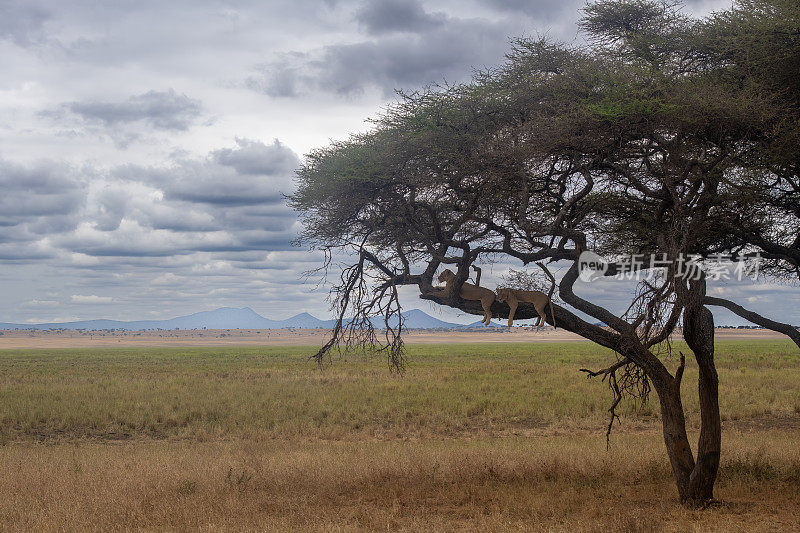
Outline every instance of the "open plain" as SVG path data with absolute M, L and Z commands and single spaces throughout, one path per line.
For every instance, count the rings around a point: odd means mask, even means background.
M 322 329 L 228 329 L 206 330 L 195 330 L 99 331 L 59 330 L 0 330 L 0 349 L 121 347 L 134 346 L 146 347 L 169 346 L 320 346 L 330 337 L 330 331 Z M 404 339 L 407 344 L 485 343 L 588 342 L 584 338 L 562 329 L 523 327 L 506 328 L 498 327 L 467 330 L 411 330 L 404 333 Z M 782 334 L 762 329 L 740 329 L 718 328 L 714 336 L 720 340 L 777 340 L 785 338 Z M 675 337 L 680 338 L 679 331 Z
M 0 523 L 5 530 L 147 530 L 292 529 L 315 530 L 554 530 L 579 531 L 800 530 L 800 357 L 790 342 L 765 338 L 720 340 L 717 345 L 723 432 L 723 458 L 717 493 L 719 504 L 704 510 L 680 507 L 663 446 L 655 397 L 645 404 L 627 400 L 606 450 L 605 430 L 610 393 L 603 382 L 587 379 L 577 369 L 602 365 L 613 359 L 612 353 L 585 342 L 490 342 L 419 344 L 409 346 L 409 367 L 403 375 L 390 373 L 383 359 L 360 353 L 341 354 L 323 368 L 308 360 L 314 346 L 144 346 L 119 344 L 86 348 L 1 349 L 0 356 Z M 694 441 L 697 434 L 696 370 L 690 363 L 682 387 Z

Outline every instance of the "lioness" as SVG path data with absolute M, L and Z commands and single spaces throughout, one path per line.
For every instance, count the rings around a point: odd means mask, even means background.
M 547 295 L 539 291 L 530 291 L 507 288 L 499 288 L 497 291 L 497 301 L 502 302 L 507 302 L 510 308 L 508 323 L 509 328 L 513 325 L 513 319 L 518 306 L 519 302 L 527 302 L 533 304 L 539 316 L 535 325 L 537 327 L 542 326 L 546 319 L 545 308 L 550 301 Z M 555 322 L 551 303 L 550 308 L 553 321 L 555 328 Z
M 496 295 L 492 290 L 465 282 L 461 286 L 460 297 L 466 300 L 479 300 L 484 311 L 484 318 L 481 322 L 486 325 L 489 325 L 492 317 L 491 306 L 496 299 Z M 452 286 L 456 277 L 454 273 L 449 269 L 445 269 L 438 277 L 438 282 L 445 282 L 445 287 L 438 293 L 446 296 L 450 296 L 452 292 Z

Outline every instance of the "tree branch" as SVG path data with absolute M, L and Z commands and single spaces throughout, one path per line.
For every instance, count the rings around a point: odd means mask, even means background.
M 615 419 L 619 421 L 619 417 L 615 410 L 623 398 L 622 391 L 618 383 L 616 375 L 616 371 L 632 363 L 628 358 L 623 358 L 613 365 L 605 369 L 594 371 L 581 367 L 580 371 L 587 373 L 587 378 L 602 376 L 601 381 L 605 381 L 609 377 L 609 386 L 612 391 L 614 396 L 613 401 L 608 410 L 610 417 L 606 432 L 607 444 L 607 450 L 610 446 L 610 437 Z
M 571 267 L 563 277 L 559 285 L 559 295 L 564 302 L 581 311 L 608 325 L 621 334 L 630 334 L 633 330 L 631 324 L 613 314 L 607 310 L 597 305 L 587 301 L 577 296 L 573 290 L 573 286 L 578 277 L 578 262 L 574 261 Z
M 557 323 L 560 328 L 570 331 L 610 349 L 620 351 L 620 338 L 618 334 L 601 327 L 588 323 L 563 307 L 551 302 L 552 306 L 552 314 L 546 317 L 545 321 L 552 325 Z M 464 300 L 457 296 L 452 296 L 448 298 L 436 293 L 421 293 L 419 298 L 432 301 L 438 304 L 455 308 L 470 314 L 484 315 L 480 301 Z M 515 319 L 531 319 L 539 316 L 533 304 L 520 302 L 515 315 Z M 491 308 L 493 318 L 507 318 L 510 312 L 508 304 L 495 301 Z
M 752 323 L 759 325 L 767 329 L 785 334 L 800 348 L 800 331 L 791 325 L 772 320 L 752 311 L 748 310 L 737 304 L 729 300 L 721 298 L 709 296 L 705 296 L 703 302 L 707 305 L 711 305 L 723 307 L 729 310 Z
M 587 377 L 596 377 L 602 375 L 604 380 L 606 376 L 614 372 L 618 369 L 632 362 L 625 357 L 610 367 L 596 371 L 584 368 L 578 369 L 582 372 L 587 373 Z

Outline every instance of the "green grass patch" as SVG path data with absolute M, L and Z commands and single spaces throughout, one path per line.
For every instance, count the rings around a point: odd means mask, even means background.
M 0 350 L 0 438 L 4 440 L 45 440 L 57 438 L 222 438 L 229 437 L 346 439 L 352 437 L 445 436 L 458 433 L 511 431 L 552 426 L 598 428 L 605 424 L 610 396 L 606 385 L 579 372 L 580 367 L 599 368 L 613 360 L 612 352 L 588 343 L 540 343 L 528 344 L 414 345 L 409 347 L 410 366 L 403 376 L 391 373 L 382 359 L 358 354 L 345 354 L 322 369 L 308 358 L 316 351 L 311 347 L 148 348 L 24 350 Z M 716 345 L 723 419 L 744 420 L 768 416 L 796 416 L 800 409 L 800 357 L 791 342 L 759 341 L 723 341 Z M 659 413 L 655 396 L 644 406 L 627 401 L 621 410 L 623 424 L 633 419 L 640 424 L 654 423 Z M 690 424 L 697 420 L 696 368 L 689 360 L 684 381 L 684 400 Z M 678 350 L 690 355 L 685 346 L 675 344 L 675 357 L 666 363 L 674 371 Z

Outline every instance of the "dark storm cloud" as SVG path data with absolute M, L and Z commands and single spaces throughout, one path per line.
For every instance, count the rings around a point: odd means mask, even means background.
M 169 230 L 179 232 L 217 231 L 222 229 L 212 214 L 191 204 L 164 201 L 162 192 L 143 183 L 133 181 L 115 180 L 111 179 L 93 187 L 89 197 L 90 203 L 85 216 L 97 230 L 108 232 L 117 230 L 124 219 L 136 221 L 146 227 L 158 230 Z
M 293 151 L 276 140 L 270 145 L 238 138 L 236 148 L 214 151 L 206 161 L 180 161 L 176 168 L 170 169 L 168 175 L 162 175 L 158 179 L 163 182 L 166 195 L 171 199 L 222 206 L 284 205 L 284 194 L 291 191 L 293 171 L 299 166 L 299 159 Z
M 240 174 L 249 175 L 285 176 L 293 172 L 299 166 L 299 159 L 293 151 L 275 139 L 271 145 L 245 139 L 237 139 L 237 147 L 218 150 L 212 153 L 213 159 L 221 165 L 232 167 Z
M 48 161 L 40 161 L 34 164 L 22 165 L 0 159 L 0 257 L 3 261 L 26 262 L 46 259 L 56 256 L 56 250 L 50 245 L 50 239 L 54 236 L 72 231 L 77 227 L 86 198 L 85 183 L 76 170 L 65 164 Z
M 425 32 L 442 26 L 447 18 L 443 13 L 430 13 L 426 12 L 421 2 L 414 0 L 375 0 L 366 2 L 356 14 L 356 19 L 370 34 L 377 35 L 390 32 Z
M 216 232 L 188 233 L 155 230 L 135 225 L 121 227 L 114 231 L 104 234 L 96 233 L 92 235 L 70 236 L 59 242 L 74 252 L 97 258 L 136 258 L 138 265 L 154 267 L 165 258 L 202 253 L 210 253 L 212 258 L 218 253 L 244 253 L 253 251 L 270 252 L 291 250 L 291 235 L 280 231 L 273 232 L 265 231 L 256 233 L 236 231 L 232 232 L 220 231 Z M 147 258 L 154 258 L 158 261 L 147 261 Z
M 0 158 L 0 185 L 6 193 L 10 191 L 21 191 L 36 194 L 55 194 L 67 192 L 74 190 L 76 181 L 73 171 L 66 164 L 45 160 L 40 161 L 32 165 L 21 165 Z
M 298 96 L 317 91 L 325 91 L 350 96 L 360 93 L 370 87 L 377 87 L 388 95 L 396 89 L 407 89 L 444 81 L 453 82 L 463 81 L 469 78 L 473 69 L 495 64 L 501 61 L 508 46 L 508 37 L 513 30 L 507 23 L 480 19 L 448 19 L 446 24 L 439 28 L 412 34 L 388 34 L 375 39 L 352 44 L 331 45 L 313 53 L 286 55 L 275 62 L 261 67 L 261 75 L 248 78 L 247 86 L 273 96 Z
M 69 111 L 89 122 L 99 123 L 109 127 L 139 122 L 143 122 L 152 128 L 160 130 L 187 130 L 202 113 L 202 107 L 200 102 L 185 95 L 176 93 L 172 88 L 166 91 L 150 91 L 143 94 L 132 96 L 125 101 L 115 102 L 92 101 L 86 102 L 74 102 L 63 104 Z
M 18 234 L 29 233 L 43 234 L 54 231 L 61 231 L 74 227 L 74 216 L 85 201 L 85 192 L 82 180 L 77 177 L 75 170 L 64 164 L 48 161 L 42 161 L 28 166 L 16 164 L 0 159 L 0 227 L 17 227 Z
M 296 221 L 293 213 L 286 205 L 274 205 L 244 206 L 232 210 L 221 208 L 215 213 L 216 220 L 220 221 L 225 227 L 236 227 L 243 231 L 248 230 L 257 230 L 268 228 L 273 231 L 287 231 Z
M 52 258 L 55 254 L 52 251 L 24 243 L 12 243 L 10 244 L 0 243 L 0 260 L 11 262 L 20 262 L 24 263 Z
M 44 39 L 43 25 L 50 17 L 49 11 L 32 2 L 23 0 L 0 0 L 0 40 L 8 39 L 20 46 L 26 46 L 40 42 Z
M 259 66 L 255 69 L 259 73 L 245 79 L 245 85 L 250 89 L 276 98 L 291 97 L 297 97 L 307 93 L 319 84 L 310 70 L 311 56 L 297 51 L 279 54 L 277 58 L 270 62 Z
M 565 12 L 569 12 L 569 18 L 576 18 L 576 14 L 577 8 L 584 6 L 586 2 L 579 0 L 479 0 L 481 4 L 485 5 L 501 12 L 507 12 L 524 15 L 532 18 L 535 20 L 550 20 L 563 16 Z
M 85 167 L 78 169 L 47 161 L 23 165 L 0 161 L 0 258 L 12 262 L 75 254 L 91 258 L 122 257 L 152 258 L 158 262 L 170 257 L 200 253 L 243 253 L 288 250 L 295 231 L 295 215 L 285 204 L 283 194 L 291 192 L 293 172 L 299 164 L 298 156 L 278 140 L 268 144 L 252 140 L 237 139 L 235 147 L 213 150 L 204 157 L 176 159 L 166 166 L 150 167 L 127 165 L 107 170 Z M 88 267 L 97 268 L 97 262 L 87 262 Z

